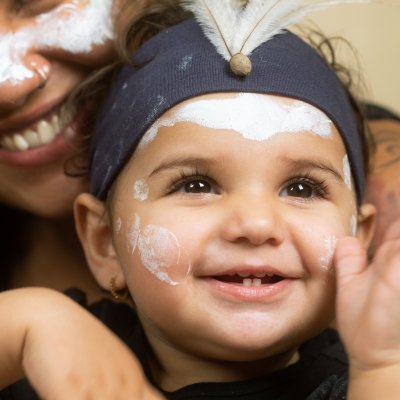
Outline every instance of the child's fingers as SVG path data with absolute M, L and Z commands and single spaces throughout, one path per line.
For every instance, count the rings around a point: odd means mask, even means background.
M 336 271 L 337 280 L 339 288 L 351 281 L 354 277 L 363 272 L 366 267 L 367 263 L 366 253 L 358 240 L 353 237 L 345 237 L 338 240 L 334 258 L 334 263 Z

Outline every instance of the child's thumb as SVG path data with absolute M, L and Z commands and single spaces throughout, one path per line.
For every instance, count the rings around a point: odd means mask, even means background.
M 334 262 L 337 280 L 338 288 L 342 287 L 352 280 L 355 277 L 362 272 L 363 272 L 367 265 L 367 258 L 366 253 L 359 240 L 353 237 L 345 237 L 338 240 L 334 257 Z

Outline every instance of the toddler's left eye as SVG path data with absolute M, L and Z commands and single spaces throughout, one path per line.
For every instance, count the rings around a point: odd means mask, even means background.
M 209 193 L 212 191 L 212 187 L 210 183 L 204 180 L 192 180 L 192 181 L 185 183 L 182 189 L 182 191 L 186 192 L 187 193 Z
M 302 181 L 296 181 L 298 182 L 293 182 L 287 185 L 280 193 L 280 197 L 295 197 L 304 199 L 318 197 L 322 197 L 323 191 L 321 187 L 315 183 L 308 182 Z

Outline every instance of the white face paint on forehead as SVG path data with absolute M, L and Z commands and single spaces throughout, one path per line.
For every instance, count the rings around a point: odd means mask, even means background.
M 228 98 L 220 99 L 201 99 L 188 102 L 178 107 L 168 117 L 162 117 L 154 123 L 144 136 L 141 142 L 141 147 L 155 138 L 160 127 L 170 127 L 179 122 L 190 122 L 208 128 L 234 130 L 247 139 L 258 141 L 266 140 L 279 133 L 292 133 L 305 131 L 310 132 L 322 137 L 329 137 L 332 133 L 332 122 L 323 112 L 308 104 L 294 99 L 290 104 L 272 96 L 249 93 L 240 93 Z
M 112 15 L 113 0 L 88 0 L 87 4 L 82 6 L 82 0 L 74 0 L 66 4 L 62 4 L 50 12 L 44 13 L 37 16 L 32 24 L 24 27 L 12 33 L 2 34 L 0 29 L 0 83 L 9 82 L 14 85 L 23 80 L 33 76 L 30 66 L 23 63 L 22 59 L 29 49 L 33 48 L 38 50 L 57 49 L 77 54 L 90 52 L 94 45 L 100 45 L 113 38 Z

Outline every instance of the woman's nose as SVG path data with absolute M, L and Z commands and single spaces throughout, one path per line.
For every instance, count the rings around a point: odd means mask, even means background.
M 20 107 L 35 93 L 45 88 L 51 74 L 51 65 L 49 61 L 40 55 L 36 54 L 13 55 L 12 49 L 9 49 L 8 56 L 3 58 L 0 62 L 0 110 L 12 110 Z M 0 47 L 1 50 L 1 42 Z
M 222 234 L 225 240 L 237 243 L 242 242 L 257 246 L 267 243 L 277 246 L 284 240 L 284 221 L 281 214 L 281 209 L 276 200 L 269 196 L 248 194 L 247 196 L 238 196 L 231 200 L 226 206 L 226 215 L 222 230 Z

